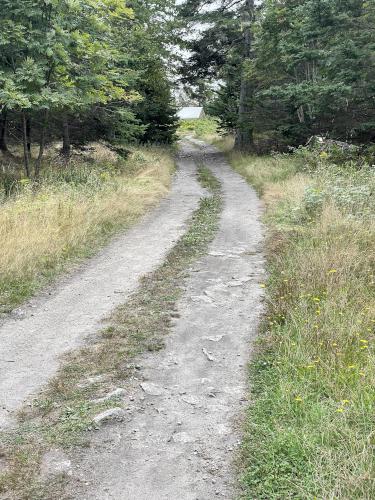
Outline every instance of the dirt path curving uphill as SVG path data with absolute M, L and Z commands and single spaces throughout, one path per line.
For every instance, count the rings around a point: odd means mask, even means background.
M 73 480 L 69 497 L 90 500 L 209 500 L 215 498 L 233 499 L 235 495 L 233 461 L 240 437 L 239 422 L 247 405 L 247 364 L 262 309 L 262 290 L 258 284 L 264 277 L 264 263 L 261 251 L 262 229 L 260 221 L 261 207 L 256 194 L 239 175 L 233 172 L 217 149 L 195 140 L 196 149 L 192 153 L 195 163 L 206 165 L 222 183 L 224 204 L 219 231 L 207 254 L 196 263 L 191 271 L 184 296 L 178 306 L 179 314 L 163 351 L 146 355 L 139 360 L 142 370 L 138 380 L 134 380 L 130 397 L 126 401 L 127 420 L 121 423 L 111 424 L 96 433 L 91 449 L 82 451 L 82 456 L 73 459 Z
M 181 156 L 179 163 L 179 169 L 175 177 L 170 194 L 164 199 L 158 208 L 134 228 L 117 238 L 96 257 L 92 259 L 78 271 L 58 283 L 53 291 L 29 302 L 22 310 L 22 316 L 17 318 L 13 317 L 0 324 L 0 429 L 12 424 L 15 411 L 21 407 L 24 401 L 30 399 L 57 372 L 61 355 L 81 344 L 90 335 L 94 335 L 100 326 L 100 322 L 136 288 L 140 277 L 156 268 L 162 261 L 177 239 L 184 233 L 186 222 L 198 205 L 203 192 L 195 176 L 196 166 L 190 158 Z

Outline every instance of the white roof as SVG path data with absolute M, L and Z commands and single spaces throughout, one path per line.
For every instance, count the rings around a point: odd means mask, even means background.
M 179 110 L 177 114 L 180 119 L 198 119 L 202 117 L 203 111 L 203 107 L 184 107 Z

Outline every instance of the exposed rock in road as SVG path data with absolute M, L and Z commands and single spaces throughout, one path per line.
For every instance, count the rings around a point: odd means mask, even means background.
M 143 383 L 142 382 L 141 387 L 146 394 L 153 396 L 160 396 L 166 393 L 166 392 L 163 388 L 158 386 L 158 385 L 151 383 Z
M 223 334 L 221 335 L 214 336 L 208 337 L 206 337 L 204 338 L 212 342 L 217 342 L 221 341 L 224 337 L 225 335 Z
M 202 348 L 202 351 L 204 355 L 205 355 L 208 360 L 212 362 L 216 360 L 215 359 L 207 350 L 208 349 Z
M 118 399 L 124 397 L 127 393 L 126 389 L 121 388 L 117 388 L 109 393 L 105 396 L 101 398 L 94 400 L 93 401 L 94 404 L 98 404 L 113 400 L 114 399 Z
M 186 403 L 194 406 L 199 405 L 200 401 L 199 398 L 196 397 L 191 395 L 186 395 L 181 398 L 181 402 L 182 401 Z
M 71 462 L 65 453 L 57 449 L 55 449 L 48 452 L 43 456 L 41 466 L 41 471 L 40 475 L 42 480 L 49 480 L 54 477 L 64 475 L 68 475 L 68 476 L 72 474 L 72 466 Z
M 177 443 L 190 443 L 194 441 L 194 437 L 190 435 L 185 432 L 178 432 L 180 433 L 176 433 L 172 436 L 172 440 Z
M 126 414 L 124 410 L 123 409 L 119 407 L 115 407 L 104 411 L 94 417 L 93 421 L 96 425 L 100 425 L 106 422 L 122 419 Z

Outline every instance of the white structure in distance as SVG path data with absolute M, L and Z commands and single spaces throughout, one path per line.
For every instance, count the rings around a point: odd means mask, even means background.
M 182 120 L 199 119 L 205 117 L 205 113 L 203 107 L 197 107 L 192 106 L 188 107 L 184 107 L 180 109 L 177 113 L 177 115 L 181 121 Z

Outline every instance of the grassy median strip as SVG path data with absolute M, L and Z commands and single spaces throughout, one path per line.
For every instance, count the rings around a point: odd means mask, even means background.
M 114 406 L 121 406 L 121 400 L 94 402 L 117 387 L 121 387 L 136 369 L 134 364 L 136 357 L 143 352 L 161 350 L 176 308 L 176 304 L 183 292 L 184 282 L 191 264 L 206 251 L 217 230 L 222 204 L 219 183 L 206 167 L 199 167 L 199 181 L 211 193 L 201 200 L 199 207 L 192 217 L 188 230 L 171 251 L 160 268 L 145 277 L 136 293 L 113 313 L 100 337 L 95 343 L 69 355 L 60 372 L 30 409 L 25 409 L 20 416 L 18 429 L 1 434 L 0 457 L 4 466 L 0 476 L 0 492 L 10 498 L 26 500 L 63 498 L 63 478 L 59 477 L 45 485 L 40 477 L 40 466 L 43 455 L 50 449 L 63 449 L 78 445 L 84 445 L 89 438 L 88 431 L 94 428 L 93 417 L 102 411 Z M 91 385 L 85 382 L 94 381 Z
M 2 248 L 0 254 L 0 312 L 7 312 L 29 297 L 73 263 L 94 253 L 118 230 L 131 225 L 168 191 L 174 167 L 173 153 L 163 148 L 137 147 L 125 160 L 106 146 L 98 143 L 93 145 L 89 156 L 75 155 L 69 165 L 60 165 L 53 156 L 47 161 L 38 182 L 11 176 L 0 171 L 0 239 Z
M 375 497 L 374 423 L 375 387 L 375 296 L 374 279 L 375 257 L 375 227 L 374 172 L 370 167 L 346 164 L 340 167 L 331 162 L 327 155 L 300 151 L 294 155 L 278 155 L 271 157 L 254 157 L 233 153 L 229 155 L 233 165 L 261 194 L 266 206 L 265 221 L 269 227 L 268 246 L 268 282 L 261 286 L 267 287 L 268 313 L 264 321 L 257 353 L 251 365 L 252 403 L 248 411 L 245 443 L 243 453 L 243 497 L 247 499 L 369 499 Z

